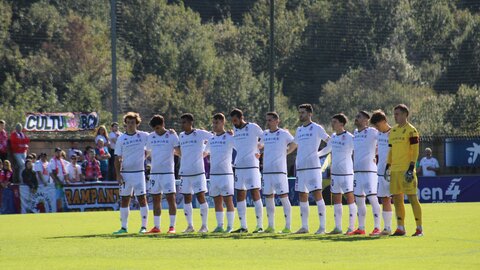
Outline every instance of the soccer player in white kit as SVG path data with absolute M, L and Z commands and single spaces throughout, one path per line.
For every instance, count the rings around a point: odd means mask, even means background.
M 355 199 L 358 209 L 358 221 L 359 225 L 358 229 L 347 234 L 348 235 L 365 235 L 366 205 L 366 197 L 368 198 L 372 208 L 374 220 L 374 229 L 370 235 L 378 235 L 381 233 L 380 229 L 380 207 L 377 195 L 378 181 L 376 159 L 377 143 L 378 131 L 374 128 L 368 126 L 370 115 L 364 111 L 359 111 L 355 118 L 355 125 L 357 128 L 354 132 L 354 191 Z
M 243 113 L 240 109 L 234 109 L 230 114 L 232 124 L 234 125 L 234 144 L 237 154 L 234 162 L 235 172 L 235 181 L 234 186 L 237 191 L 237 209 L 239 218 L 241 223 L 241 227 L 231 233 L 244 233 L 248 232 L 246 216 L 247 205 L 246 200 L 247 191 L 250 191 L 254 203 L 257 222 L 257 226 L 253 233 L 258 233 L 263 232 L 263 205 L 260 194 L 261 182 L 261 175 L 259 169 L 259 139 L 263 136 L 263 131 L 256 123 L 249 123 L 244 120 Z
M 116 174 L 120 187 L 121 205 L 120 209 L 121 223 L 122 228 L 113 234 L 122 234 L 127 233 L 130 200 L 133 192 L 137 198 L 140 205 L 141 223 L 142 224 L 139 233 L 146 233 L 146 229 L 148 218 L 148 205 L 146 199 L 146 187 L 144 167 L 145 155 L 145 149 L 148 133 L 142 131 L 138 131 L 137 128 L 141 122 L 140 114 L 133 112 L 128 112 L 123 118 L 126 128 L 126 132 L 118 137 L 115 148 L 115 164 Z
M 203 130 L 193 128 L 194 117 L 191 113 L 186 113 L 181 116 L 181 124 L 183 131 L 179 137 L 179 148 L 181 156 L 180 169 L 179 174 L 181 178 L 180 192 L 184 197 L 184 212 L 188 225 L 183 233 L 190 233 L 194 232 L 193 223 L 193 216 L 192 195 L 195 194 L 197 199 L 200 204 L 200 213 L 202 221 L 202 225 L 198 232 L 203 233 L 208 232 L 207 222 L 208 218 L 208 204 L 206 200 L 205 194 L 208 190 L 206 180 L 203 156 L 205 143 L 213 136 L 210 132 Z
M 349 132 L 345 130 L 345 126 L 348 120 L 346 116 L 342 113 L 333 116 L 331 120 L 332 129 L 335 131 L 328 141 L 327 147 L 323 148 L 319 153 L 319 157 L 331 152 L 332 157 L 331 168 L 331 191 L 333 195 L 334 208 L 335 228 L 328 234 L 342 234 L 342 217 L 343 213 L 342 204 L 342 195 L 345 195 L 349 210 L 349 226 L 347 232 L 348 233 L 354 230 L 357 213 L 357 208 L 353 193 L 353 162 L 352 158 L 353 152 L 353 135 Z
M 286 157 L 296 149 L 296 145 L 294 142 L 294 137 L 286 130 L 278 127 L 280 120 L 277 112 L 268 112 L 266 115 L 266 121 L 268 130 L 265 130 L 261 141 L 263 149 L 263 193 L 265 197 L 268 222 L 268 226 L 264 233 L 274 233 L 275 205 L 274 195 L 278 195 L 281 201 L 283 207 L 286 224 L 284 228 L 280 233 L 291 233 L 291 204 L 288 197 L 289 189 L 287 174 L 287 162 Z
M 151 169 L 149 183 L 149 193 L 153 196 L 154 227 L 147 233 L 160 233 L 161 215 L 161 208 L 162 194 L 165 194 L 169 207 L 170 223 L 168 233 L 171 234 L 175 233 L 176 213 L 177 212 L 175 195 L 176 191 L 174 169 L 174 158 L 175 148 L 179 143 L 179 139 L 177 135 L 173 130 L 169 131 L 165 129 L 164 120 L 163 116 L 159 115 L 154 115 L 149 122 L 150 127 L 154 130 L 148 137 L 146 147 L 151 157 Z
M 232 165 L 232 154 L 234 146 L 234 136 L 226 132 L 224 127 L 225 123 L 225 117 L 222 113 L 218 113 L 213 116 L 212 125 L 214 135 L 209 139 L 205 150 L 210 156 L 210 182 L 209 195 L 214 198 L 217 226 L 213 233 L 219 233 L 224 232 L 229 233 L 232 231 L 235 214 L 234 203 L 233 205 L 234 185 L 234 179 Z M 227 218 L 227 226 L 226 230 L 223 229 L 224 221 L 224 214 L 223 203 L 225 203 L 227 210 L 226 214 Z
M 388 123 L 385 113 L 381 110 L 373 111 L 370 122 L 379 132 L 378 135 L 378 161 L 377 165 L 378 169 L 378 191 L 377 196 L 382 200 L 382 215 L 384 222 L 384 228 L 380 235 L 391 235 L 392 212 L 389 173 L 387 169 L 387 164 L 388 154 L 390 149 L 389 144 L 389 138 L 391 127 Z
M 310 192 L 312 193 L 316 202 L 320 221 L 320 226 L 315 234 L 325 234 L 326 218 L 326 210 L 325 203 L 322 196 L 322 172 L 320 162 L 318 155 L 318 150 L 322 140 L 326 142 L 329 138 L 323 127 L 316 123 L 312 122 L 312 117 L 313 109 L 311 104 L 303 104 L 298 106 L 299 118 L 303 125 L 298 127 L 295 136 L 295 142 L 298 146 L 296 160 L 296 186 L 295 190 L 299 193 L 300 207 L 302 226 L 296 233 L 301 234 L 309 232 L 308 223 L 309 208 L 308 197 Z

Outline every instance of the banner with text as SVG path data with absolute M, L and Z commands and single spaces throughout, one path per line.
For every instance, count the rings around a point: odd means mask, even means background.
M 418 196 L 421 202 L 426 203 L 458 202 L 476 202 L 480 201 L 480 176 L 452 176 L 448 177 L 419 177 L 418 192 Z
M 72 131 L 91 130 L 95 129 L 98 125 L 99 121 L 99 115 L 95 112 L 86 113 L 78 112 L 68 112 L 66 113 L 27 113 L 26 116 L 25 129 L 28 131 L 45 131 L 49 132 L 56 131 Z
M 456 166 L 480 167 L 480 138 L 472 139 L 458 139 L 450 138 L 445 140 L 445 159 L 447 167 Z
M 92 211 L 115 210 L 119 209 L 120 198 L 118 184 L 116 181 L 111 181 L 107 182 L 102 182 L 73 184 L 64 186 L 65 201 L 69 211 Z

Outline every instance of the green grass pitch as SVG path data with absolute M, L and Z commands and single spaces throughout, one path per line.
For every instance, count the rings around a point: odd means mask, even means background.
M 129 227 L 130 234 L 116 237 L 110 234 L 119 228 L 119 212 L 103 212 L 13 215 L 0 215 L 0 269 L 207 269 L 361 269 L 480 269 L 480 203 L 458 203 L 454 204 L 423 204 L 425 236 L 420 238 L 406 237 L 362 237 L 299 235 L 253 234 L 237 235 L 215 234 L 168 235 L 164 234 L 152 236 L 136 234 L 140 226 L 139 211 L 131 211 Z M 319 223 L 315 206 L 310 208 L 310 230 L 315 231 Z M 414 231 L 414 224 L 411 209 L 407 204 L 407 232 L 410 236 Z M 284 224 L 281 206 L 276 208 L 276 230 L 282 229 Z M 292 230 L 298 229 L 300 222 L 298 207 L 293 207 Z M 186 226 L 183 210 L 179 210 L 177 221 L 177 231 L 183 230 Z M 248 221 L 251 230 L 255 227 L 254 209 L 248 208 Z M 333 207 L 328 205 L 328 230 L 333 228 Z M 214 209 L 209 210 L 209 227 L 212 231 L 215 226 Z M 367 219 L 367 232 L 372 230 L 372 219 L 369 207 Z M 200 223 L 198 209 L 195 209 L 195 228 L 199 228 Z M 162 232 L 167 230 L 168 216 L 162 219 Z M 154 221 L 150 212 L 149 229 Z M 349 212 L 345 206 L 344 215 Z

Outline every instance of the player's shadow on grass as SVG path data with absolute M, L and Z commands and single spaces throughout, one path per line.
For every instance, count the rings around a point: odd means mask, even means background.
M 217 239 L 248 240 L 262 240 L 266 239 L 275 240 L 296 240 L 325 241 L 344 242 L 367 241 L 385 239 L 385 237 L 355 236 L 333 235 L 296 234 L 269 234 L 265 233 L 255 234 L 217 234 L 213 233 L 201 234 L 191 233 L 193 234 L 176 234 L 172 235 L 166 234 L 149 234 L 151 235 L 131 234 L 116 235 L 108 234 L 97 234 L 73 236 L 65 236 L 51 237 L 46 239 L 73 239 L 102 238 L 106 239 L 141 238 L 154 240 L 177 239 Z

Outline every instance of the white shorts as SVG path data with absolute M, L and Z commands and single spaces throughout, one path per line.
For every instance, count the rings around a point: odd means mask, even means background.
M 390 182 L 386 181 L 384 177 L 385 176 L 378 176 L 378 190 L 377 197 L 383 198 L 384 197 L 391 197 L 390 188 Z
M 320 168 L 316 169 L 306 170 L 303 170 L 297 171 L 297 174 L 295 186 L 295 191 L 305 193 L 309 193 L 316 190 L 322 190 L 322 173 Z
M 128 196 L 132 196 L 132 192 L 133 192 L 135 196 L 145 195 L 146 193 L 146 187 L 145 176 L 144 172 L 122 172 L 121 174 L 123 178 L 123 185 L 120 186 L 120 196 L 126 197 Z
M 180 193 L 185 194 L 196 194 L 202 192 L 206 192 L 208 191 L 207 187 L 205 174 L 199 174 L 201 175 L 191 176 L 183 176 L 181 177 L 181 181 L 179 189 Z
M 263 195 L 270 195 L 274 194 L 279 195 L 288 194 L 289 192 L 288 178 L 286 174 L 276 173 L 274 174 L 264 174 L 263 177 L 263 185 L 262 187 Z
M 222 196 L 233 196 L 234 194 L 234 178 L 233 174 L 230 175 L 210 175 L 210 177 L 209 196 L 213 197 Z
M 354 176 L 352 175 L 332 175 L 331 178 L 331 193 L 334 194 L 345 194 L 351 192 L 353 192 L 353 188 Z
M 354 195 L 357 196 L 364 196 L 375 195 L 377 194 L 378 184 L 378 177 L 376 173 L 370 172 L 355 172 L 354 175 Z
M 176 193 L 175 176 L 172 172 L 171 174 L 151 174 L 150 176 L 148 193 L 154 195 L 163 194 L 167 194 Z
M 235 181 L 234 185 L 235 189 L 240 190 L 262 189 L 261 188 L 261 176 L 260 172 L 258 168 L 252 168 L 248 169 L 236 169 L 235 174 Z

